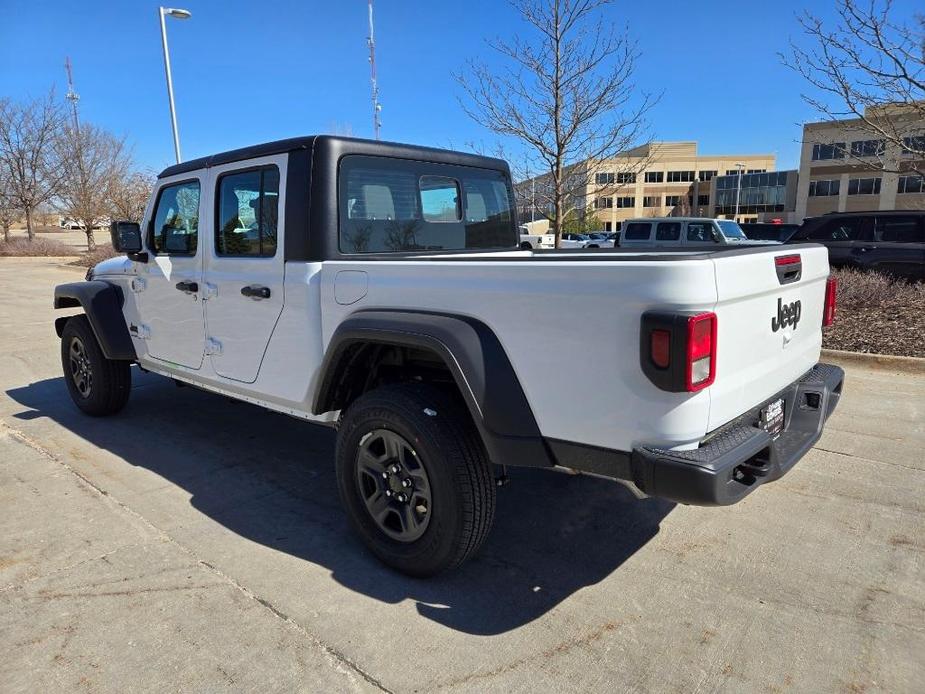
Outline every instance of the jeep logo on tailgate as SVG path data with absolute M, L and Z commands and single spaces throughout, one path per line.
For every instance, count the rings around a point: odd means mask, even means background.
M 780 329 L 788 325 L 792 325 L 795 330 L 801 316 L 801 301 L 798 300 L 786 305 L 782 303 L 782 299 L 778 298 L 777 307 L 777 315 L 772 317 L 771 323 L 773 332 L 777 332 Z

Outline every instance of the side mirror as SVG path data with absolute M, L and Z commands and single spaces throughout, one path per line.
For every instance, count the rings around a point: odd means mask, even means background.
M 712 238 L 715 243 L 721 243 L 724 239 L 720 232 L 714 228 L 713 228 L 711 232 L 712 234 Z
M 139 252 L 142 247 L 142 239 L 140 225 L 134 222 L 121 221 L 111 222 L 110 230 L 112 245 L 117 251 L 129 254 Z

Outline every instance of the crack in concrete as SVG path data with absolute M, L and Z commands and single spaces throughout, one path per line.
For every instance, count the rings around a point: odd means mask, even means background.
M 354 673 L 374 687 L 388 694 L 394 694 L 376 678 L 340 651 L 324 642 L 296 621 L 277 608 L 268 600 L 257 595 L 214 566 L 199 558 L 194 551 L 166 533 L 142 515 L 114 497 L 69 464 L 43 447 L 23 432 L 11 427 L 0 419 L 0 430 L 67 470 L 100 496 L 108 500 L 155 532 L 159 539 L 165 540 L 196 561 L 198 565 L 206 569 L 240 591 L 248 598 L 258 603 L 274 616 L 293 628 L 322 652 L 333 668 L 346 676 L 355 684 Z
M 891 466 L 910 470 L 921 473 L 925 473 L 925 470 L 911 466 L 895 463 L 867 458 L 863 456 L 851 453 L 823 448 L 817 445 L 813 449 L 833 454 L 847 457 L 868 463 Z

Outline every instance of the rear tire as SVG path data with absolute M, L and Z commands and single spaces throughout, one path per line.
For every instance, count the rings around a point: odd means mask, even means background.
M 103 355 L 86 315 L 78 315 L 67 321 L 62 331 L 61 342 L 61 355 L 63 372 L 70 396 L 79 409 L 90 416 L 104 416 L 114 414 L 123 409 L 130 395 L 131 383 L 130 363 L 126 361 L 109 360 Z
M 491 468 L 472 419 L 457 399 L 433 387 L 421 384 L 384 386 L 361 396 L 347 411 L 338 430 L 336 462 L 339 492 L 352 526 L 369 549 L 385 564 L 403 573 L 421 578 L 457 567 L 478 551 L 492 525 L 495 503 L 495 487 Z

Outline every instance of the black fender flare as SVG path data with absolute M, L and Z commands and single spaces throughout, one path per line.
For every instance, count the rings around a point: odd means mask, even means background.
M 83 308 L 96 338 L 105 357 L 114 360 L 137 361 L 137 356 L 122 311 L 124 299 L 121 289 L 115 285 L 101 279 L 57 285 L 54 292 L 54 309 L 77 307 Z M 60 336 L 69 317 L 57 318 L 55 324 L 56 332 Z
M 535 467 L 549 467 L 555 464 L 543 439 L 528 401 L 511 362 L 494 332 L 481 321 L 464 316 L 416 311 L 382 310 L 361 310 L 349 316 L 337 327 L 327 347 L 313 404 L 313 414 L 318 414 L 343 408 L 345 403 L 338 402 L 337 387 L 349 363 L 348 350 L 357 343 L 408 346 L 431 350 L 444 361 L 461 393 L 476 425 L 491 461 L 498 464 Z

